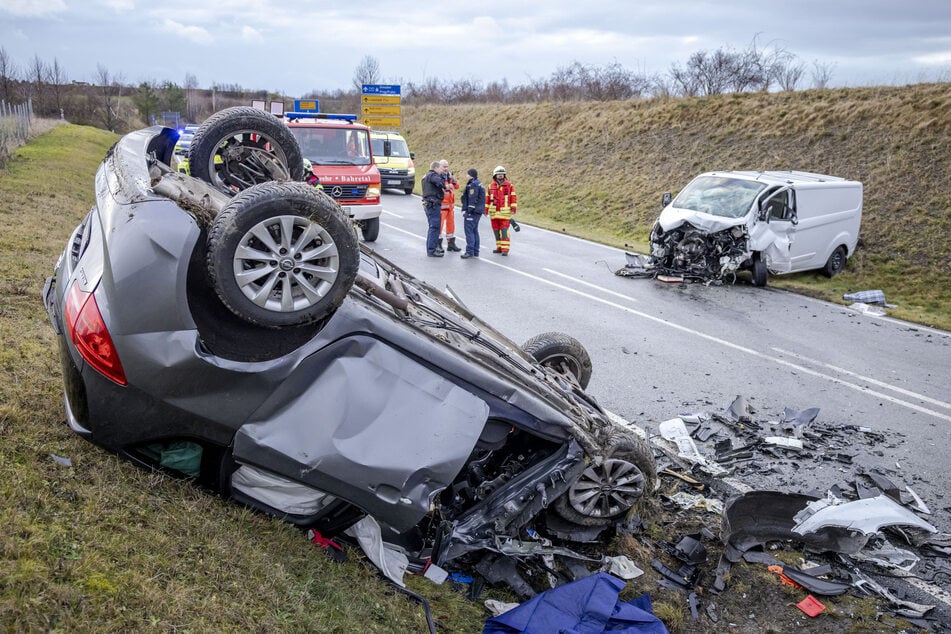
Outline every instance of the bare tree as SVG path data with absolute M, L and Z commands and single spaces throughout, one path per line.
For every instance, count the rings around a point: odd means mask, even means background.
M 49 108 L 45 98 L 47 86 L 48 71 L 46 63 L 36 53 L 27 71 L 27 89 L 29 98 L 33 98 L 33 103 L 34 111 L 38 114 L 49 114 Z
M 57 57 L 49 68 L 48 77 L 50 86 L 50 90 L 53 98 L 53 106 L 58 114 L 64 117 L 65 101 L 65 87 L 69 80 L 64 69 L 59 65 Z
M 811 72 L 811 76 L 813 83 L 813 88 L 822 89 L 828 88 L 835 66 L 835 62 L 822 62 L 814 60 Z
M 193 122 L 197 121 L 198 115 L 198 106 L 195 98 L 198 85 L 198 79 L 193 73 L 186 73 L 184 85 L 185 89 L 186 106 L 185 111 L 187 120 Z
M 795 91 L 797 85 L 801 79 L 805 70 L 802 63 L 788 63 L 778 70 L 775 79 L 782 90 L 787 91 Z
M 5 102 L 10 103 L 14 100 L 15 96 L 14 92 L 18 76 L 18 71 L 12 59 L 4 47 L 0 46 L 0 96 Z
M 97 64 L 97 71 L 95 77 L 95 81 L 99 95 L 99 103 L 97 107 L 99 118 L 105 129 L 115 132 L 119 120 L 118 107 L 118 96 L 115 91 L 113 84 L 115 81 L 111 76 L 109 71 L 103 64 Z
M 380 66 L 377 59 L 369 55 L 365 55 L 361 60 L 354 72 L 353 79 L 353 84 L 358 94 L 361 93 L 363 84 L 375 84 L 380 82 L 381 78 Z

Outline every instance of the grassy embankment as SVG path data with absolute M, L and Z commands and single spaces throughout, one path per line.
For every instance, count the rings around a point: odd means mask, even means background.
M 635 102 L 403 107 L 404 131 L 423 173 L 433 159 L 447 157 L 458 174 L 475 165 L 486 182 L 494 165 L 504 164 L 519 193 L 519 217 L 530 223 L 622 247 L 644 250 L 649 230 L 658 213 L 661 193 L 676 192 L 698 173 L 718 169 L 795 169 L 852 178 L 865 183 L 864 212 L 860 246 L 842 274 L 830 280 L 814 272 L 771 278 L 769 284 L 841 303 L 842 293 L 879 288 L 896 307 L 890 315 L 951 330 L 951 83 L 894 87 L 847 89 L 770 94 L 749 94 Z

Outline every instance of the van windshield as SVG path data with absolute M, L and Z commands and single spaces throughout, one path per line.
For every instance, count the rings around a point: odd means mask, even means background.
M 391 139 L 389 144 L 391 149 L 388 155 L 385 151 L 385 140 L 380 138 L 373 138 L 371 142 L 374 156 L 382 157 L 386 156 L 402 158 L 409 158 L 410 154 L 406 142 L 401 139 Z
M 356 129 L 288 126 L 301 148 L 303 156 L 316 165 L 367 165 L 371 164 L 369 136 L 366 130 Z
M 748 214 L 758 194 L 766 188 L 765 184 L 759 182 L 720 176 L 702 176 L 695 179 L 682 190 L 672 203 L 673 207 L 691 210 L 727 218 L 738 218 Z

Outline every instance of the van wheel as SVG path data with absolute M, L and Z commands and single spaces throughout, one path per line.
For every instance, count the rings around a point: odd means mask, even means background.
M 846 258 L 846 251 L 844 246 L 838 246 L 832 253 L 823 268 L 822 273 L 827 277 L 831 278 L 843 270 L 845 266 Z
M 753 258 L 752 269 L 752 282 L 755 287 L 765 287 L 767 284 L 768 270 L 759 253 L 755 253 Z
M 410 195 L 413 193 L 414 189 L 413 187 L 408 187 L 404 189 L 404 191 L 406 195 Z

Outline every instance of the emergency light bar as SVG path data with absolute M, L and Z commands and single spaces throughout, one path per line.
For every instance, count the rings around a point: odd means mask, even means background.
M 356 121 L 358 117 L 354 114 L 317 113 L 305 112 L 288 112 L 283 115 L 287 119 L 306 119 L 308 118 L 337 120 Z

